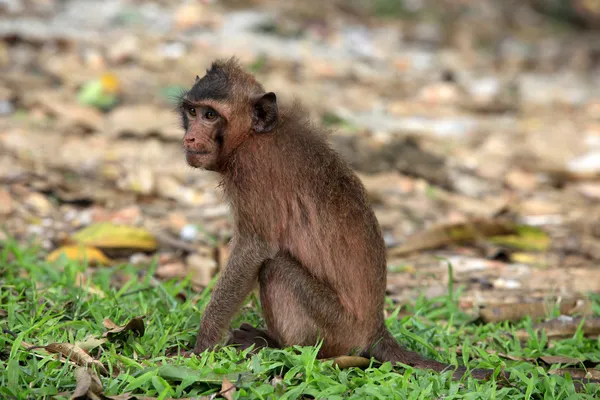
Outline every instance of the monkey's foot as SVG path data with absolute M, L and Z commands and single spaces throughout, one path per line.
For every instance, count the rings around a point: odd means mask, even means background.
M 255 346 L 251 353 L 257 352 L 261 348 L 265 347 L 280 348 L 279 343 L 266 332 L 253 327 L 250 325 L 245 323 L 240 326 L 240 328 L 232 331 L 226 345 L 231 345 L 235 346 L 240 350 L 244 350 L 255 344 Z
M 185 358 L 189 358 L 194 354 L 193 350 L 184 351 L 180 351 L 177 347 L 173 348 L 169 349 L 171 350 L 167 350 L 165 355 L 168 357 L 173 357 L 180 356 Z

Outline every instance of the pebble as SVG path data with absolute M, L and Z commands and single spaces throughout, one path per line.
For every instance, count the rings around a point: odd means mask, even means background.
M 197 240 L 199 233 L 197 226 L 192 224 L 187 224 L 181 229 L 180 234 L 180 238 L 184 240 L 192 242 L 193 241 Z
M 209 284 L 217 270 L 217 265 L 216 261 L 212 258 L 198 254 L 190 254 L 186 259 L 186 263 L 193 275 L 192 279 L 194 283 L 202 286 L 206 286 Z
M 568 162 L 567 167 L 571 172 L 580 173 L 595 173 L 600 171 L 600 151 L 594 151 L 576 158 Z
M 14 208 L 13 200 L 10 194 L 7 190 L 0 188 L 0 216 L 4 217 L 9 215 L 13 212 Z
M 43 195 L 37 192 L 31 192 L 24 200 L 24 204 L 38 216 L 43 217 L 47 217 L 51 215 L 53 211 L 54 207 L 47 198 Z

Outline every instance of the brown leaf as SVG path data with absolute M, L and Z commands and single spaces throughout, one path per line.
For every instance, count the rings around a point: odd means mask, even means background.
M 549 339 L 567 338 L 573 336 L 576 332 L 582 320 L 582 317 L 576 318 L 564 316 L 560 316 L 560 317 L 534 325 L 533 330 L 536 331 L 543 330 Z M 600 333 L 600 317 L 589 317 L 585 317 L 582 329 L 586 337 L 597 337 Z M 529 333 L 525 330 L 518 330 L 515 334 L 517 338 L 523 340 L 529 338 Z
M 600 382 L 600 369 L 591 369 L 567 368 L 561 368 L 549 371 L 547 371 L 551 374 L 555 374 L 563 376 L 567 373 L 571 375 L 573 379 L 589 379 Z
M 143 320 L 144 316 L 140 316 L 138 317 L 134 317 L 123 326 L 118 326 L 114 324 L 115 323 L 108 319 L 104 319 L 104 326 L 110 329 L 109 330 L 102 335 L 110 340 L 115 340 L 123 335 L 128 332 L 132 332 L 136 336 L 143 336 L 145 332 L 145 328 Z
M 106 318 L 103 320 L 103 324 L 105 328 L 110 329 L 114 329 L 120 326 L 118 326 L 118 325 L 108 318 Z
M 407 254 L 418 251 L 439 248 L 447 245 L 471 242 L 478 238 L 516 233 L 516 225 L 509 221 L 498 219 L 494 220 L 479 218 L 466 222 L 438 225 L 409 237 L 400 247 L 395 248 L 390 251 L 390 256 L 398 256 Z
M 76 383 L 76 387 L 74 392 L 70 398 L 72 400 L 85 400 L 89 398 L 94 398 L 94 396 L 101 399 L 104 399 L 102 383 L 94 371 L 84 367 L 80 367 L 75 370 Z
M 339 356 L 334 358 L 333 359 L 333 366 L 337 365 L 341 369 L 345 369 L 353 367 L 362 368 L 367 368 L 371 364 L 371 360 L 367 358 L 358 356 Z
M 547 364 L 561 364 L 578 365 L 582 364 L 584 360 L 581 360 L 577 358 L 562 356 L 541 356 L 538 358 Z
M 544 299 L 534 299 L 530 302 L 522 303 L 514 303 L 487 305 L 480 309 L 479 313 L 483 321 L 488 322 L 513 321 L 517 321 L 529 316 L 534 320 L 546 317 L 552 311 L 556 305 L 556 301 Z M 560 313 L 564 315 L 577 314 L 589 315 L 592 311 L 592 303 L 587 299 L 579 298 L 560 299 L 559 307 Z
M 223 378 L 221 391 L 219 393 L 221 396 L 228 400 L 233 400 L 236 389 L 235 385 L 232 384 L 227 378 Z
M 96 367 L 99 372 L 103 375 L 108 376 L 109 373 L 105 366 L 99 361 L 95 359 L 82 349 L 73 344 L 67 343 L 52 343 L 43 347 L 46 350 L 51 353 L 60 354 L 64 356 L 67 360 L 75 363 L 80 366 L 87 367 L 92 365 Z

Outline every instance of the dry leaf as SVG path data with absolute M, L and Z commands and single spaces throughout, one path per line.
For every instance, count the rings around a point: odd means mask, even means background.
M 66 246 L 63 246 L 55 250 L 46 257 L 47 262 L 54 262 L 63 254 L 70 260 L 81 262 L 87 262 L 92 265 L 107 265 L 111 263 L 111 260 L 104 255 L 101 251 L 93 247 L 76 245 L 70 245 Z
M 118 326 L 108 319 L 104 319 L 104 326 L 110 329 L 102 335 L 110 340 L 114 340 L 127 333 L 128 332 L 132 332 L 136 336 L 143 336 L 145 332 L 145 328 L 143 320 L 144 316 L 135 317 L 128 321 L 126 325 L 122 326 Z
M 508 221 L 497 219 L 498 220 L 482 219 L 474 219 L 470 221 L 452 224 L 438 225 L 409 237 L 400 247 L 395 248 L 390 251 L 390 256 L 399 256 L 422 250 L 434 249 L 453 244 L 459 244 L 473 241 L 479 238 L 514 233 L 516 232 L 516 225 Z
M 578 365 L 582 364 L 584 360 L 581 360 L 577 358 L 562 356 L 541 356 L 538 358 L 547 364 L 561 364 Z
M 228 400 L 233 400 L 236 389 L 234 385 L 226 378 L 223 378 L 221 390 L 219 393 L 221 396 Z
M 108 329 L 114 329 L 119 327 L 119 325 L 118 325 L 108 318 L 105 318 L 103 321 L 103 325 Z
M 84 400 L 96 397 L 102 399 L 104 399 L 102 383 L 94 371 L 84 367 L 80 367 L 75 370 L 76 386 L 74 393 L 70 398 L 72 400 Z
M 534 325 L 533 330 L 536 331 L 543 330 L 549 339 L 567 338 L 572 336 L 575 334 L 581 323 L 582 319 L 581 317 L 577 318 L 565 316 L 560 316 L 560 317 L 538 324 Z M 582 329 L 586 337 L 597 337 L 600 333 L 600 317 L 589 317 L 585 317 Z M 527 339 L 529 337 L 529 333 L 525 330 L 519 330 L 514 334 L 521 340 Z
M 567 372 L 571 375 L 573 379 L 591 379 L 600 382 L 600 369 L 591 369 L 567 368 L 561 368 L 559 369 L 549 371 L 550 374 L 554 374 L 564 376 Z
M 95 366 L 102 375 L 108 376 L 109 373 L 105 366 L 99 361 L 95 359 L 82 349 L 75 345 L 68 343 L 52 343 L 43 347 L 46 350 L 51 353 L 59 354 L 63 355 L 66 359 L 84 367 Z
M 80 287 L 84 289 L 91 294 L 97 295 L 98 297 L 103 298 L 105 297 L 105 293 L 100 289 L 90 282 L 88 282 L 86 275 L 80 272 L 78 272 L 75 278 L 75 284 Z
M 371 363 L 370 359 L 358 356 L 341 356 L 333 358 L 333 365 L 336 366 L 336 365 L 341 369 L 345 369 L 353 367 L 361 368 L 365 368 L 369 367 Z
M 493 244 L 505 246 L 528 251 L 546 251 L 550 245 L 551 241 L 550 237 L 545 232 L 538 228 L 529 226 L 517 226 L 515 234 L 494 236 L 488 239 Z
M 487 305 L 480 309 L 480 316 L 484 322 L 517 321 L 529 316 L 534 320 L 546 317 L 552 311 L 556 305 L 555 301 L 539 299 L 533 299 L 532 302 L 524 303 L 514 303 Z M 592 304 L 588 299 L 576 298 L 570 299 L 561 299 L 559 305 L 560 313 L 564 315 L 577 314 L 588 315 L 592 313 Z
M 76 340 L 75 345 L 88 352 L 93 349 L 100 346 L 108 341 L 108 339 L 104 338 L 99 339 L 97 338 L 91 337 L 83 341 L 77 341 Z
M 143 251 L 154 251 L 157 247 L 157 242 L 151 233 L 142 228 L 108 223 L 97 223 L 89 226 L 78 232 L 71 237 L 70 241 L 99 248 L 122 249 L 131 249 Z

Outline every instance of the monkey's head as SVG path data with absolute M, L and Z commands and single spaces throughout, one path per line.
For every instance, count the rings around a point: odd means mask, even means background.
M 219 171 L 232 155 L 240 144 L 244 142 L 249 136 L 266 134 L 275 128 L 278 118 L 277 96 L 273 92 L 266 93 L 263 87 L 233 59 L 215 61 L 202 78 L 197 76 L 193 87 L 181 96 L 179 109 L 184 130 L 183 146 L 188 164 L 193 167 Z

